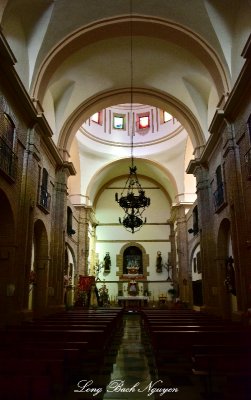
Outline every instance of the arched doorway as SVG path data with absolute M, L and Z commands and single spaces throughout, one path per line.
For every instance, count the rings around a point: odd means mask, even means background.
M 42 314 L 45 310 L 47 306 L 48 290 L 49 261 L 48 236 L 44 224 L 41 220 L 37 220 L 34 225 L 34 235 L 32 256 L 31 273 L 33 272 L 35 277 L 32 292 L 30 295 L 32 297 L 29 300 L 30 307 L 33 309 L 34 313 Z
M 76 278 L 75 267 L 75 259 L 73 251 L 70 246 L 66 242 L 65 249 L 65 254 L 64 275 L 64 302 L 67 308 L 73 306 L 74 302 L 74 290 L 76 282 L 75 283 Z
M 224 318 L 231 318 L 233 312 L 237 311 L 237 301 L 235 287 L 235 269 L 232 245 L 230 226 L 230 222 L 228 219 L 224 219 L 221 223 L 219 228 L 217 244 L 217 249 L 218 279 L 218 283 L 220 299 L 222 314 Z M 231 281 L 231 286 L 229 283 L 229 278 Z
M 0 271 L 0 315 L 5 315 L 9 313 L 14 305 L 11 299 L 12 299 L 15 294 L 17 281 L 17 273 L 14 262 L 15 256 L 15 248 L 14 244 L 15 230 L 14 218 L 11 206 L 9 200 L 5 194 L 1 189 L 0 191 L 0 205 L 1 203 L 0 212 L 0 262 L 1 266 Z
M 194 249 L 192 253 L 191 262 L 192 282 L 193 301 L 193 305 L 196 306 L 202 306 L 203 304 L 203 300 L 202 279 L 202 272 L 201 259 L 200 244 L 198 244 Z

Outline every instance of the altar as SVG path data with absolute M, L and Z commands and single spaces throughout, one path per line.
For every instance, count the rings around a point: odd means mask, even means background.
M 124 308 L 128 308 L 130 307 L 134 308 L 137 307 L 139 308 L 143 306 L 147 306 L 149 300 L 148 296 L 132 296 L 128 295 L 128 296 L 117 296 L 118 304 Z

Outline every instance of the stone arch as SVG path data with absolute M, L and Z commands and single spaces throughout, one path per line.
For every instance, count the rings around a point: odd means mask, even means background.
M 118 179 L 118 175 L 111 178 L 111 170 L 113 170 L 115 175 L 117 172 L 117 165 L 121 166 L 122 160 L 116 160 L 101 168 L 95 173 L 88 184 L 86 192 L 86 196 L 95 209 L 96 205 L 100 197 L 107 186 L 111 184 Z M 145 159 L 137 158 L 137 163 L 138 165 L 142 162 L 150 165 L 156 167 L 156 171 L 160 170 L 165 173 L 167 181 L 169 181 L 172 188 L 172 193 L 167 191 L 162 184 L 158 181 L 158 184 L 165 195 L 167 201 L 171 207 L 172 202 L 174 201 L 175 197 L 178 193 L 178 189 L 177 184 L 173 175 L 170 171 L 165 168 L 160 164 L 158 164 L 154 161 Z M 138 174 L 139 179 L 146 178 L 154 184 L 157 184 L 157 172 L 155 172 L 155 175 L 150 177 L 149 175 L 146 177 Z M 105 178 L 101 181 L 104 182 L 101 187 L 97 185 L 97 178 L 99 178 L 102 176 Z M 106 180 L 106 173 L 107 175 L 109 170 L 109 180 Z M 127 175 L 124 175 L 119 178 L 126 179 Z M 128 159 L 127 160 L 126 167 L 128 163 Z M 95 187 L 95 192 L 93 191 Z
M 145 278 L 150 274 L 147 270 L 149 266 L 149 254 L 147 254 L 145 248 L 140 244 L 136 242 L 132 241 L 129 241 L 131 242 L 127 242 L 120 250 L 120 252 L 116 257 L 116 261 L 118 270 L 117 272 L 117 276 L 122 276 L 123 274 L 123 260 L 124 252 L 130 247 L 134 247 L 138 248 L 141 252 L 142 256 L 142 273 Z
M 71 145 L 76 133 L 82 124 L 97 111 L 111 106 L 117 104 L 129 103 L 133 94 L 134 103 L 147 104 L 163 109 L 168 108 L 169 112 L 175 117 L 176 117 L 188 133 L 191 139 L 193 146 L 196 147 L 203 145 L 205 142 L 205 137 L 199 122 L 188 108 L 180 101 L 167 93 L 152 89 L 140 88 L 125 88 L 121 89 L 111 90 L 96 94 L 79 105 L 69 117 L 62 128 L 59 138 L 58 147 L 65 161 L 68 161 Z
M 183 47 L 185 42 L 186 49 L 192 53 L 207 69 L 214 82 L 219 98 L 229 91 L 229 72 L 213 48 L 201 37 L 186 27 L 161 18 L 143 15 L 124 15 L 96 21 L 78 29 L 62 39 L 45 58 L 37 70 L 37 74 L 34 78 L 31 90 L 31 97 L 43 104 L 44 97 L 51 78 L 62 62 L 75 52 L 82 48 L 98 41 L 121 36 L 130 36 L 132 28 L 134 36 L 143 36 L 161 39 Z M 75 110 L 65 123 L 61 131 L 58 146 L 61 150 L 66 161 L 69 155 L 69 150 L 72 140 L 82 123 L 98 110 L 116 104 L 127 103 L 131 101 L 131 88 L 121 88 L 116 90 L 112 90 L 105 92 L 95 93 Z M 177 118 L 188 132 L 195 148 L 205 143 L 205 137 L 202 128 L 197 120 L 182 102 L 167 94 L 148 88 L 133 88 L 134 101 L 138 103 L 149 104 L 157 107 L 166 108 Z
M 88 45 L 97 41 L 120 36 L 130 36 L 132 30 L 135 36 L 142 36 L 154 37 L 170 41 L 183 47 L 185 42 L 187 48 L 206 66 L 214 81 L 220 97 L 229 90 L 229 72 L 227 72 L 215 50 L 201 37 L 188 28 L 176 23 L 157 17 L 142 15 L 129 15 L 113 17 L 93 22 L 71 33 L 55 46 L 43 61 L 35 77 L 32 85 L 31 96 L 36 99 L 42 104 L 47 85 L 54 72 L 65 59 L 74 52 L 83 47 L 83 45 Z
M 32 306 L 34 313 L 43 314 L 47 306 L 48 296 L 48 288 L 49 266 L 49 252 L 48 237 L 46 229 L 44 224 L 42 220 L 38 219 L 34 225 L 34 235 L 33 239 L 34 247 L 34 256 L 33 254 L 34 262 L 34 271 L 36 278 L 36 283 L 34 287 L 33 302 Z

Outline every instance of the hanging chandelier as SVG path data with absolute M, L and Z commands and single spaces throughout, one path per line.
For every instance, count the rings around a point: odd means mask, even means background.
M 133 149 L 133 135 L 134 135 L 132 111 L 133 103 L 133 46 L 132 37 L 133 39 L 132 30 L 132 1 L 130 1 L 130 13 L 131 17 L 130 22 L 130 76 L 131 78 L 130 83 L 131 105 L 130 113 L 131 127 L 131 165 L 129 168 L 129 175 L 127 179 L 120 198 L 119 197 L 117 192 L 115 195 L 115 199 L 118 203 L 125 213 L 123 219 L 119 218 L 119 222 L 129 231 L 133 233 L 139 230 L 146 221 L 146 217 L 144 220 L 142 215 L 146 207 L 150 206 L 150 198 L 145 197 L 145 192 L 142 187 L 138 179 L 137 174 L 137 168 L 134 164 Z

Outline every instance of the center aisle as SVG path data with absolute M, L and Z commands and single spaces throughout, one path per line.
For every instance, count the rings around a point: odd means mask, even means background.
M 119 400 L 134 399 L 139 400 L 149 398 L 149 386 L 156 380 L 154 374 L 154 368 L 152 364 L 152 359 L 151 354 L 148 354 L 148 345 L 147 338 L 141 328 L 141 319 L 140 315 L 132 313 L 124 315 L 124 332 L 118 352 L 111 376 L 104 395 L 104 400 L 113 399 Z M 151 394 L 150 399 L 154 400 L 155 398 L 154 394 Z
M 141 322 L 141 315 L 136 313 L 129 313 L 124 316 L 124 332 L 118 349 L 116 358 L 112 368 L 112 372 L 104 394 L 103 400 L 140 400 L 144 399 L 155 400 L 200 400 L 204 399 L 204 383 L 194 378 L 191 372 L 191 365 L 187 366 L 187 360 L 181 356 L 163 365 L 164 373 L 157 370 L 155 364 L 155 360 L 153 355 L 149 337 L 144 326 Z M 209 400 L 216 400 L 211 398 Z
M 112 342 L 107 350 L 103 365 L 99 369 L 95 360 L 91 365 L 89 360 L 88 365 L 83 370 L 83 375 L 76 377 L 74 385 L 66 397 L 62 397 L 66 400 L 88 400 L 92 399 L 101 400 L 140 400 L 144 399 L 155 400 L 203 400 L 205 392 L 204 381 L 193 376 L 191 362 L 187 359 L 187 355 L 178 354 L 168 357 L 166 352 L 167 348 L 163 342 L 163 352 L 161 349 L 158 357 L 163 356 L 163 363 L 156 368 L 157 363 L 152 351 L 152 345 L 148 331 L 140 313 L 134 312 L 129 313 L 123 315 L 123 325 L 119 329 L 115 328 Z M 76 382 L 79 382 L 80 389 L 76 391 L 77 387 Z M 213 396 L 206 400 L 217 400 Z M 54 400 L 62 400 L 61 396 Z M 80 390 L 82 386 L 85 390 Z

